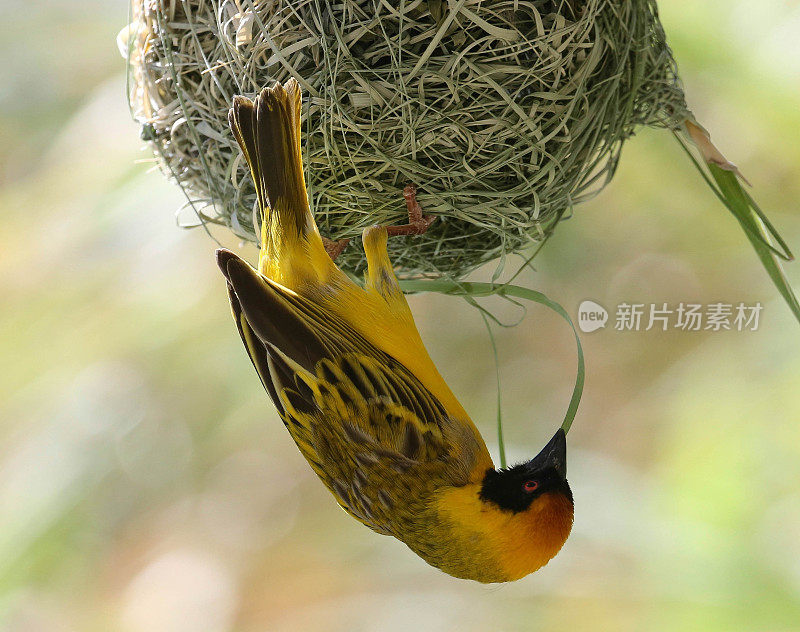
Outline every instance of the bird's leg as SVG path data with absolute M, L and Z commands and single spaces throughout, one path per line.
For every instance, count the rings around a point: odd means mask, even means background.
M 373 290 L 387 300 L 398 300 L 403 296 L 398 284 L 387 250 L 388 231 L 386 227 L 380 226 L 371 226 L 363 230 L 362 240 L 367 261 L 367 270 L 365 280 L 365 288 Z
M 363 232 L 362 239 L 367 262 L 364 288 L 367 294 L 376 294 L 384 300 L 389 308 L 393 318 L 397 318 L 399 322 L 407 322 L 413 324 L 413 318 L 405 296 L 401 289 L 387 251 L 388 234 L 386 228 L 382 226 L 367 227 Z M 411 345 L 418 344 L 422 350 L 421 343 L 417 337 L 415 342 L 413 336 L 406 341 Z M 417 333 L 412 325 L 411 332 Z
M 408 212 L 409 222 L 405 225 L 385 227 L 386 236 L 410 235 L 419 235 L 424 234 L 435 220 L 435 216 L 425 216 L 416 198 L 416 185 L 409 184 L 404 187 L 404 195 Z M 350 238 L 334 241 L 322 235 L 323 246 L 330 257 L 334 262 L 348 245 Z M 376 227 L 371 227 L 366 231 L 373 231 Z
M 350 242 L 350 238 L 343 239 L 336 241 L 330 239 L 323 236 L 322 237 L 323 244 L 325 249 L 332 261 L 335 261 L 344 250 Z
M 416 198 L 416 186 L 413 184 L 408 184 L 404 189 L 404 195 L 408 212 L 409 223 L 401 226 L 389 226 L 386 228 L 388 236 L 407 235 L 419 235 L 424 234 L 435 220 L 435 216 L 425 216 Z

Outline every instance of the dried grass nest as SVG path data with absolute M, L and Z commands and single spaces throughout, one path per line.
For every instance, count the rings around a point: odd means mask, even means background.
M 182 224 L 223 224 L 244 240 L 257 241 L 254 225 L 255 192 L 227 123 L 227 111 L 235 94 L 254 96 L 263 86 L 295 76 L 304 90 L 304 157 L 311 204 L 322 234 L 333 239 L 357 236 L 366 225 L 406 223 L 403 184 L 415 182 L 424 211 L 440 218 L 424 236 L 390 240 L 391 255 L 401 275 L 459 278 L 479 265 L 542 240 L 575 204 L 598 192 L 613 176 L 624 140 L 641 125 L 678 129 L 689 116 L 679 78 L 653 0 L 132 0 L 131 22 L 119 38 L 129 60 L 128 94 L 132 111 L 162 167 L 185 191 L 195 218 Z M 349 246 L 337 263 L 354 273 L 364 264 L 361 248 Z

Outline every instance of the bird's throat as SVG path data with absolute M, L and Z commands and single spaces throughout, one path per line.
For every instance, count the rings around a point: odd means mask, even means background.
M 555 493 L 542 494 L 526 511 L 515 513 L 504 510 L 479 498 L 479 485 L 468 485 L 463 487 L 449 488 L 439 494 L 437 501 L 439 516 L 452 525 L 452 531 L 458 539 L 457 547 L 463 555 L 488 568 L 495 568 L 490 575 L 484 574 L 480 568 L 474 569 L 475 579 L 485 582 L 513 581 L 534 572 L 546 564 L 559 552 L 570 533 L 573 520 L 573 505 L 564 495 Z

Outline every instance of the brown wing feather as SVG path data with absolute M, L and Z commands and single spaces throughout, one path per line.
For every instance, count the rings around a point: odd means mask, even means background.
M 428 497 L 436 483 L 465 484 L 481 446 L 464 426 L 449 419 L 443 405 L 403 365 L 374 346 L 334 314 L 268 280 L 230 252 L 217 255 L 230 285 L 234 314 L 239 314 L 240 332 L 251 358 L 301 452 L 347 511 L 381 534 L 397 532 L 399 521 L 410 518 L 416 510 L 414 503 Z M 402 497 L 406 514 L 388 501 Z M 414 489 L 407 488 L 409 479 L 418 483 Z M 397 476 L 413 469 L 411 476 Z
M 331 351 L 315 330 L 297 316 L 290 302 L 285 299 L 276 285 L 269 282 L 245 262 L 231 252 L 225 256 L 223 272 L 232 288 L 236 300 L 249 325 L 262 343 L 270 346 L 284 354 L 307 371 L 312 371 L 319 360 L 329 355 Z
M 231 288 L 231 299 L 235 314 L 242 314 L 247 325 L 267 350 L 271 349 L 270 357 L 275 364 L 281 366 L 288 375 L 297 372 L 287 365 L 294 362 L 311 375 L 338 364 L 341 358 L 351 355 L 373 360 L 358 368 L 351 383 L 361 381 L 373 389 L 380 385 L 382 396 L 402 403 L 418 417 L 422 423 L 434 425 L 447 414 L 440 402 L 401 364 L 377 348 L 335 314 L 263 277 L 237 256 L 229 251 L 219 251 L 218 260 Z M 274 385 L 276 391 L 291 385 L 279 380 Z M 252 353 L 262 353 L 257 349 L 247 348 Z M 257 369 L 265 363 L 256 363 Z M 321 363 L 324 359 L 333 363 Z M 345 378 L 344 373 L 336 377 Z M 380 366 L 386 370 L 376 370 Z
M 244 315 L 240 303 L 232 285 L 228 281 L 227 286 L 229 298 L 235 323 L 253 365 L 265 389 L 281 415 L 285 413 L 276 389 L 274 376 L 269 361 L 269 352 L 265 345 L 258 339 Z M 225 269 L 229 260 L 236 255 L 225 250 L 218 250 L 217 255 L 218 264 Z

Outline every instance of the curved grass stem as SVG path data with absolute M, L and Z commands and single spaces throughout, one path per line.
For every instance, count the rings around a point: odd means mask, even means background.
M 463 297 L 472 302 L 477 298 L 493 296 L 512 297 L 537 303 L 546 306 L 564 319 L 571 327 L 577 347 L 577 371 L 575 385 L 561 428 L 568 434 L 577 412 L 582 395 L 585 381 L 585 359 L 578 332 L 567 311 L 559 304 L 540 292 L 507 283 L 460 282 L 446 279 L 434 280 L 401 280 L 400 285 L 404 292 L 432 292 Z M 499 371 L 499 363 L 497 363 L 497 351 L 493 335 L 489 328 L 492 345 L 495 356 L 498 379 L 498 397 L 497 402 L 498 410 L 497 423 L 501 460 L 501 464 L 505 464 L 505 449 L 503 439 L 503 428 L 501 410 Z M 481 314 L 488 329 L 490 325 L 482 310 Z

